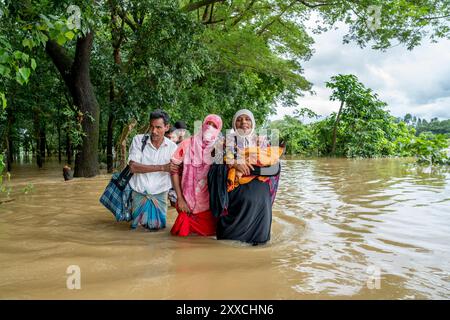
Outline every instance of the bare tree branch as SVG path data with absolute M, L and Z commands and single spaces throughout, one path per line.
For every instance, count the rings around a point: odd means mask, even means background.
M 278 21 L 285 12 L 294 5 L 296 4 L 295 0 L 294 2 L 292 2 L 288 5 L 277 15 L 268 23 L 260 29 L 257 33 L 258 37 L 259 36 L 264 32 L 273 24 Z
M 315 8 L 323 6 L 328 6 L 338 4 L 335 2 L 322 2 L 311 4 L 313 3 L 309 3 L 306 1 L 302 0 L 298 0 L 296 1 L 306 6 L 307 7 L 311 8 Z
M 64 47 L 60 46 L 59 44 L 52 40 L 48 40 L 46 44 L 46 49 L 45 47 L 46 52 L 53 62 L 66 83 L 67 84 L 71 83 L 71 69 L 73 64 L 73 60 L 68 54 Z
M 122 10 L 118 10 L 118 15 L 122 18 L 120 19 L 124 20 L 127 25 L 131 28 L 133 32 L 136 32 L 137 28 L 137 26 L 135 22 L 133 21 L 128 17 L 126 12 Z
M 255 0 L 252 0 L 246 7 L 244 10 L 231 25 L 232 27 L 238 24 L 244 17 L 247 12 L 250 11 L 251 8 L 255 2 Z
M 190 3 L 181 8 L 182 11 L 190 12 L 198 9 L 204 6 L 208 6 L 211 4 L 212 4 L 220 2 L 224 2 L 226 0 L 202 0 L 194 3 Z

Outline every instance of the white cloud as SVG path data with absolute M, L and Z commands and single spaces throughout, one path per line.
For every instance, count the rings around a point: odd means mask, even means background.
M 317 94 L 313 96 L 307 95 L 298 99 L 299 105 L 303 107 L 309 107 L 318 114 L 327 115 L 339 109 L 339 102 L 328 101 L 331 91 L 325 87 L 325 83 L 334 75 L 354 73 L 364 85 L 374 90 L 379 95 L 380 99 L 388 103 L 388 108 L 394 116 L 402 116 L 408 112 L 423 118 L 450 118 L 450 40 L 443 39 L 439 43 L 435 44 L 424 41 L 422 45 L 410 51 L 400 45 L 383 52 L 366 48 L 362 49 L 354 44 L 342 44 L 342 38 L 346 31 L 346 26 L 337 30 L 332 30 L 323 34 L 314 36 L 315 42 L 314 47 L 315 53 L 309 62 L 304 63 L 305 77 L 314 84 L 313 89 Z M 280 119 L 286 114 L 292 114 L 294 109 L 290 108 L 277 107 L 277 114 L 270 119 Z

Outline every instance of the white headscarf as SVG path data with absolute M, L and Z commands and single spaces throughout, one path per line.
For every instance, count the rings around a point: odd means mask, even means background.
M 257 144 L 256 126 L 255 119 L 253 114 L 250 110 L 246 109 L 242 109 L 237 111 L 233 117 L 232 123 L 232 127 L 234 132 L 228 135 L 227 136 L 227 144 L 229 143 L 233 145 L 236 138 L 239 145 L 244 148 L 252 146 L 256 146 Z M 245 135 L 239 132 L 236 127 L 236 122 L 237 118 L 242 115 L 247 115 L 251 119 L 252 125 L 251 131 Z
M 241 137 L 251 137 L 255 131 L 256 123 L 255 124 L 255 119 L 253 114 L 250 110 L 246 109 L 242 109 L 238 111 L 237 111 L 234 116 L 232 122 L 232 126 L 235 132 L 235 134 Z M 236 121 L 239 116 L 241 116 L 242 115 L 246 115 L 251 119 L 252 125 L 251 132 L 247 134 L 243 135 L 240 134 L 236 127 Z

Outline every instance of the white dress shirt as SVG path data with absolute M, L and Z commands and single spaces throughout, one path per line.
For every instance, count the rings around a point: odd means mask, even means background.
M 169 163 L 171 158 L 177 147 L 175 143 L 165 137 L 163 142 L 157 150 L 151 142 L 151 138 L 148 138 L 147 143 L 143 152 L 141 151 L 143 134 L 139 134 L 134 137 L 129 152 L 128 163 L 132 161 L 146 165 L 164 165 Z M 152 172 L 150 173 L 135 173 L 130 180 L 130 187 L 134 190 L 140 193 L 145 193 L 155 195 L 169 190 L 172 186 L 169 172 Z

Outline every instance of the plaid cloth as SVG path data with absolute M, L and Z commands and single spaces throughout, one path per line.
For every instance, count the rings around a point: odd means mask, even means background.
M 168 192 L 163 192 L 159 194 L 151 195 L 153 194 L 140 193 L 133 190 L 131 198 L 132 218 L 131 228 L 135 229 L 139 224 L 145 228 L 155 231 L 166 227 L 167 201 L 167 196 Z
M 113 213 L 117 221 L 132 221 L 131 208 L 131 196 L 132 190 L 129 185 L 129 181 L 132 175 L 128 164 L 121 173 L 114 173 L 104 192 L 99 200 L 105 207 Z M 150 135 L 145 134 L 140 142 L 142 142 L 141 151 L 143 152 Z
M 118 187 L 117 182 L 120 173 L 113 173 L 112 178 L 106 188 L 99 200 L 106 208 L 112 212 L 116 219 L 116 221 L 132 221 L 131 212 L 131 194 L 132 190 L 127 183 L 126 188 L 122 190 Z

